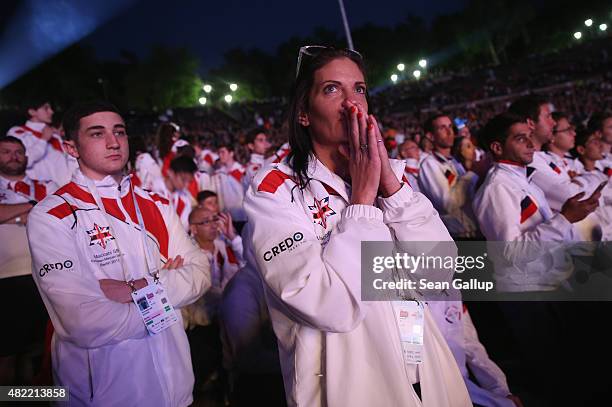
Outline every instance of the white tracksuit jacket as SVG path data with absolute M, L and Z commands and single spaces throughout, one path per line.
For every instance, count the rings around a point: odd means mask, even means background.
M 38 204 L 30 213 L 27 229 L 33 265 L 32 273 L 55 329 L 52 344 L 52 360 L 55 385 L 70 386 L 70 406 L 186 406 L 191 403 L 194 378 L 191 363 L 189 346 L 180 315 L 178 323 L 153 336 L 149 335 L 134 303 L 122 304 L 107 299 L 100 288 L 98 279 L 125 280 L 117 249 L 117 243 L 123 254 L 126 265 L 134 279 L 146 278 L 152 284 L 145 265 L 141 234 L 135 227 L 125 222 L 128 217 L 137 222 L 128 176 L 118 185 L 110 176 L 95 182 L 105 208 L 111 219 L 110 223 L 98 208 L 81 172 L 77 171 L 72 181 Z M 184 257 L 184 266 L 170 271 L 160 269 L 160 278 L 170 301 L 177 310 L 199 298 L 210 285 L 209 265 L 206 257 L 188 237 L 167 200 L 136 187 L 137 202 L 142 213 L 147 234 L 147 242 L 157 267 L 178 255 Z
M 425 313 L 424 360 L 423 365 L 405 365 L 392 305 L 388 302 L 361 302 L 360 250 L 362 240 L 381 241 L 450 241 L 450 237 L 433 206 L 422 194 L 413 192 L 406 184 L 391 197 L 378 199 L 378 207 L 366 205 L 350 205 L 349 186 L 313 157 L 309 169 L 310 182 L 305 190 L 300 191 L 293 179 L 293 172 L 284 161 L 261 170 L 256 176 L 245 198 L 245 209 L 249 218 L 248 258 L 254 257 L 265 284 L 266 298 L 278 342 L 288 406 L 343 406 L 424 406 L 428 407 L 471 406 L 468 394 L 455 361 L 427 308 Z M 404 169 L 404 162 L 393 160 L 394 171 L 400 179 Z M 416 381 L 420 382 L 423 404 L 419 400 L 411 386 Z
M 495 362 L 491 360 L 479 339 L 478 334 L 467 309 L 460 301 L 429 301 L 429 306 L 431 313 L 454 356 L 465 381 L 471 399 L 474 403 L 484 407 L 515 407 L 514 403 L 507 397 L 510 393 L 505 375 Z M 476 382 L 471 381 L 469 371 L 474 375 Z
M 538 187 L 527 180 L 527 168 L 516 164 L 497 162 L 490 170 L 483 184 L 479 189 L 474 200 L 474 208 L 482 233 L 490 243 L 490 257 L 495 266 L 494 278 L 496 279 L 498 291 L 547 291 L 556 289 L 573 272 L 573 262 L 566 252 L 564 242 L 581 241 L 574 226 L 561 214 L 553 214 L 542 191 Z
M 136 157 L 135 166 L 136 174 L 140 180 L 142 188 L 148 191 L 161 192 L 166 189 L 163 176 L 162 177 L 161 168 L 155 159 L 148 153 L 141 153 Z
M 26 233 L 26 229 L 23 224 L 7 223 L 0 223 L 0 274 L 0 279 L 25 275 L 31 274 L 31 260 Z M 11 181 L 0 176 L 0 205 L 13 205 L 27 203 L 32 200 L 41 201 L 49 194 L 53 193 L 57 189 L 57 185 L 50 181 L 43 182 L 30 179 L 27 175 L 18 181 Z
M 420 168 L 418 181 L 420 191 L 427 196 L 438 211 L 444 223 L 453 237 L 474 237 L 478 228 L 470 206 L 478 176 L 472 171 L 465 172 L 456 160 L 447 158 L 438 153 L 434 152 L 422 161 Z
M 228 210 L 232 216 L 232 220 L 240 222 L 246 221 L 246 215 L 243 208 L 244 188 L 242 181 L 245 174 L 245 168 L 239 163 L 235 161 L 229 169 L 224 166 L 219 167 L 211 178 L 210 182 L 212 190 L 217 193 L 220 206 L 222 210 Z
M 542 190 L 551 209 L 555 212 L 559 212 L 566 201 L 573 196 L 583 191 L 583 187 L 576 182 L 572 182 L 571 178 L 563 171 L 559 171 L 555 170 L 556 165 L 551 156 L 545 152 L 541 151 L 536 151 L 533 157 L 533 162 L 527 166 L 531 168 L 529 178 L 530 182 L 534 184 Z
M 42 132 L 46 125 L 42 123 L 27 121 L 25 125 L 12 127 L 6 134 L 12 136 L 19 138 L 25 145 L 28 162 L 26 173 L 30 178 L 40 180 L 49 180 L 54 182 L 58 185 L 63 185 L 71 180 L 73 170 L 73 166 L 63 149 L 61 138 L 59 135 L 53 135 L 51 140 L 47 141 L 42 139 Z
M 420 164 L 421 160 L 418 160 L 410 158 L 405 160 L 405 166 L 404 175 L 408 181 L 413 190 L 417 192 L 421 192 L 420 191 L 418 183 L 419 173 Z

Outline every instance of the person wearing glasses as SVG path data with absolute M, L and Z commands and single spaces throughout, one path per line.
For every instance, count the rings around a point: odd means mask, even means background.
M 550 142 L 546 145 L 546 151 L 551 167 L 554 165 L 555 172 L 559 171 L 559 174 L 572 180 L 577 174 L 574 158 L 569 151 L 574 148 L 575 144 L 576 134 L 575 127 L 571 124 L 569 116 L 562 112 L 553 112 L 552 116 L 555 121 L 552 138 Z
M 450 236 L 431 203 L 401 180 L 405 164 L 401 161 L 389 159 L 375 117 L 369 113 L 363 57 L 354 51 L 315 46 L 300 48 L 288 119 L 291 152 L 284 161 L 258 171 L 247 192 L 244 206 L 249 218 L 245 257 L 254 261 L 263 279 L 267 302 L 278 344 L 288 406 L 472 406 L 468 394 L 453 356 L 424 303 L 424 355 L 421 363 L 406 356 L 397 322 L 394 304 L 384 301 L 361 301 L 361 241 L 451 241 Z
M 232 224 L 231 216 L 227 213 L 217 213 L 200 206 L 192 210 L 189 216 L 190 232 L 194 240 L 208 260 L 211 273 L 211 288 L 194 303 L 185 307 L 181 310 L 189 341 L 196 382 L 195 389 L 199 388 L 202 383 L 213 382 L 220 372 L 222 350 L 221 346 L 218 315 L 222 296 L 226 286 L 244 265 L 242 238 L 236 234 Z M 234 312 L 242 312 L 239 308 Z

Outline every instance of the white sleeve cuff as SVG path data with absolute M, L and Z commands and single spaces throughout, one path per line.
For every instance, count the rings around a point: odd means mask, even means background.
M 380 196 L 378 199 L 378 204 L 383 212 L 388 210 L 393 209 L 404 206 L 413 199 L 414 195 L 414 191 L 408 184 L 404 182 L 401 188 L 397 192 L 390 196 L 385 198 Z
M 343 211 L 343 218 L 364 218 L 378 220 L 381 222 L 383 221 L 383 215 L 382 211 L 374 206 L 370 205 L 357 204 L 353 204 L 346 207 Z

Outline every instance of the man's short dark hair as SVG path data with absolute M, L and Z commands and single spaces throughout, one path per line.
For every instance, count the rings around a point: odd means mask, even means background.
M 520 123 L 525 123 L 526 119 L 522 116 L 508 112 L 504 112 L 491 119 L 480 132 L 478 137 L 480 145 L 487 150 L 490 151 L 490 145 L 494 142 L 499 142 L 504 145 L 509 135 L 510 128 L 515 124 Z
M 226 143 L 222 143 L 218 145 L 217 150 L 218 152 L 221 148 L 225 148 L 229 151 L 227 152 L 235 152 L 234 147 L 232 144 Z
M 251 130 L 246 134 L 245 139 L 246 144 L 251 144 L 255 142 L 256 136 L 263 133 L 267 136 L 267 134 L 266 130 L 262 127 L 258 127 Z
M 540 107 L 550 102 L 546 99 L 537 95 L 528 95 L 519 98 L 512 103 L 508 110 L 509 112 L 522 117 L 526 120 L 526 119 L 530 119 L 536 122 L 538 121 L 540 112 Z
M 29 112 L 30 108 L 35 110 L 41 107 L 47 103 L 50 103 L 50 100 L 47 98 L 39 95 L 35 95 L 27 98 L 23 103 L 21 103 L 22 110 L 26 115 L 26 116 L 30 117 Z
M 603 131 L 604 122 L 608 119 L 612 118 L 612 111 L 608 110 L 607 111 L 599 112 L 593 114 L 589 120 L 587 127 L 589 131 L 593 133 L 597 131 Z
M 26 149 L 25 146 L 22 141 L 18 138 L 13 136 L 5 135 L 4 136 L 0 136 L 0 143 L 8 143 L 19 144 L 24 150 Z
M 434 122 L 438 119 L 444 117 L 449 117 L 449 115 L 442 113 L 436 113 L 428 118 L 424 124 L 424 129 L 425 133 L 433 133 L 435 129 L 434 128 Z
M 196 200 L 198 203 L 199 204 L 203 202 L 205 200 L 211 197 L 217 197 L 217 193 L 214 192 L 209 190 L 202 190 L 204 191 L 200 191 L 197 195 Z
M 193 159 L 186 156 L 181 156 L 174 159 L 170 162 L 170 169 L 175 173 L 185 173 L 194 174 L 198 170 L 197 166 L 193 160 Z
M 115 106 L 109 102 L 102 100 L 96 100 L 94 101 L 84 102 L 74 105 L 64 113 L 63 124 L 66 139 L 77 141 L 77 137 L 81 118 L 100 112 L 113 112 L 121 116 L 121 114 Z

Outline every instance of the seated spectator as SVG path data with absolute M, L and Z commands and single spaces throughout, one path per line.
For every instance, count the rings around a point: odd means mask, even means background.
M 452 157 L 451 152 L 455 137 L 451 120 L 447 115 L 437 114 L 428 119 L 425 125 L 428 137 L 432 137 L 434 144 L 434 150 L 421 164 L 419 176 L 419 190 L 428 197 L 432 202 L 452 236 L 456 239 L 472 239 L 478 237 L 478 230 L 471 206 L 474 189 L 479 177 L 474 172 L 463 169 L 457 160 Z
M 31 259 L 25 228 L 30 210 L 39 202 L 58 188 L 52 181 L 41 181 L 32 179 L 26 175 L 27 161 L 25 146 L 19 138 L 4 135 L 0 139 L 0 237 L 2 242 L 0 246 L 0 306 L 7 311 L 3 313 L 0 322 L 5 329 L 0 338 L 0 385 L 12 385 L 28 383 L 32 378 L 27 375 L 33 371 L 32 351 L 41 350 L 47 315 L 45 308 L 32 277 Z M 9 310 L 18 310 L 18 312 L 7 312 Z

